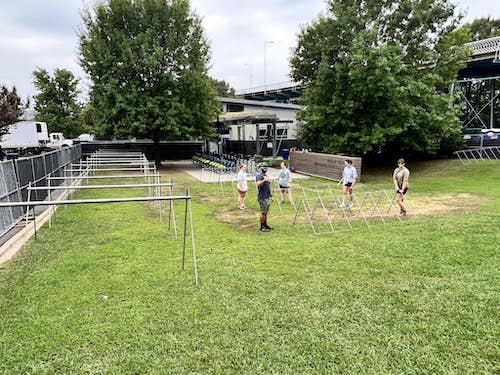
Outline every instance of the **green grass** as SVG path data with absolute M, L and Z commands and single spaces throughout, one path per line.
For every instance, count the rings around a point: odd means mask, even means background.
M 273 205 L 269 222 L 277 228 L 271 233 L 257 232 L 257 211 L 239 213 L 231 191 L 222 196 L 218 184 L 199 184 L 183 173 L 174 172 L 177 194 L 187 186 L 192 189 L 200 278 L 200 286 L 194 286 L 190 257 L 185 271 L 180 271 L 181 239 L 175 241 L 158 219 L 156 207 L 143 203 L 74 206 L 59 210 L 54 228 L 42 227 L 37 241 L 31 241 L 16 259 L 0 268 L 0 373 L 24 373 L 259 373 L 499 373 L 499 256 L 500 164 L 487 161 L 468 168 L 455 161 L 439 161 L 411 166 L 412 195 L 419 196 L 466 192 L 482 197 L 480 206 L 468 212 L 421 217 L 415 220 L 377 224 L 327 236 L 314 236 L 306 225 L 291 227 L 289 218 L 272 216 L 278 209 Z M 367 170 L 360 191 L 391 187 L 390 170 Z M 78 195 L 84 197 L 116 196 L 116 191 L 101 190 Z M 301 184 L 312 187 L 322 181 L 313 179 Z M 175 206 L 181 223 L 183 205 Z M 247 199 L 255 209 L 254 191 Z M 144 193 L 138 190 L 122 193 L 131 196 Z M 230 224 L 219 221 L 220 217 L 234 221 Z

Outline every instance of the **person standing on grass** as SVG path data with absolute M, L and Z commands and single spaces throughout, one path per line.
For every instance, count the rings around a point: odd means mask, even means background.
M 267 225 L 267 218 L 271 201 L 273 200 L 272 192 L 271 192 L 269 176 L 266 175 L 268 165 L 264 161 L 260 166 L 260 173 L 257 174 L 256 179 L 256 183 L 258 191 L 258 201 L 260 208 L 261 212 L 260 219 L 260 231 L 267 232 L 273 229 Z
M 400 208 L 400 215 L 406 216 L 407 211 L 404 202 L 404 196 L 407 192 L 409 187 L 409 178 L 410 174 L 409 170 L 405 166 L 405 161 L 402 157 L 397 161 L 398 167 L 394 170 L 393 175 L 393 181 L 396 191 L 396 201 Z
M 247 166 L 246 164 L 242 164 L 238 173 L 237 178 L 238 203 L 238 206 L 240 210 L 242 210 L 246 209 L 245 202 L 246 194 L 248 190 L 247 179 Z
M 285 162 L 281 162 L 281 168 L 278 175 L 279 175 L 278 182 L 280 190 L 281 198 L 281 203 L 284 203 L 285 197 L 286 195 L 288 198 L 290 203 L 292 203 L 292 198 L 290 189 L 291 187 L 291 173 L 287 166 Z
M 349 207 L 353 206 L 353 193 L 354 185 L 356 184 L 356 180 L 358 176 L 356 169 L 353 165 L 352 160 L 347 159 L 343 162 L 345 166 L 343 171 L 342 176 L 338 184 L 343 184 L 343 200 L 339 207 L 344 208 L 346 207 L 347 195 L 349 192 L 350 200 Z

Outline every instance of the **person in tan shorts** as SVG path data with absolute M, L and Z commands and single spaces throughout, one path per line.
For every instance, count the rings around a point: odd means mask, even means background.
M 408 190 L 409 186 L 409 178 L 410 174 L 409 170 L 405 166 L 405 160 L 401 158 L 397 161 L 398 167 L 394 170 L 393 175 L 393 180 L 396 191 L 396 201 L 400 208 L 400 215 L 406 216 L 407 211 L 404 202 L 404 197 Z

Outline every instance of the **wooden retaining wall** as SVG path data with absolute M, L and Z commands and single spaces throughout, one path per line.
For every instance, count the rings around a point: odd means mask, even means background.
M 361 178 L 362 158 L 358 157 L 353 157 L 342 155 L 327 154 L 310 152 L 290 152 L 290 165 L 295 168 L 299 172 L 315 176 L 336 180 L 338 181 L 341 178 L 344 167 L 344 162 L 347 158 L 351 160 L 358 173 L 359 179 L 360 182 Z

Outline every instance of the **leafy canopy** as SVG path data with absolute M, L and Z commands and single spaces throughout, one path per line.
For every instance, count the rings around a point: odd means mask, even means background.
M 305 107 L 299 116 L 304 122 L 299 133 L 303 141 L 320 151 L 329 152 L 372 153 L 381 151 L 388 154 L 405 153 L 422 153 L 435 154 L 443 145 L 458 142 L 460 130 L 456 108 L 446 90 L 463 65 L 468 53 L 466 49 L 454 46 L 463 44 L 467 39 L 467 32 L 455 30 L 458 18 L 454 16 L 454 6 L 443 0 L 329 0 L 327 13 L 302 30 L 291 60 L 293 79 L 308 86 L 303 99 Z
M 493 19 L 489 17 L 485 17 L 483 18 L 475 19 L 470 23 L 466 23 L 463 27 L 469 30 L 471 36 L 471 40 L 475 41 L 500 36 L 500 19 Z
M 34 96 L 35 102 L 35 109 L 37 113 L 37 119 L 48 123 L 49 132 L 63 132 L 66 137 L 76 137 L 80 132 L 80 128 L 78 124 L 78 118 L 81 111 L 81 107 L 77 100 L 79 92 L 78 87 L 79 79 L 75 78 L 72 72 L 65 69 L 55 69 L 52 77 L 47 70 L 42 68 L 39 68 L 33 72 L 35 88 L 40 92 Z
M 83 26 L 80 32 L 80 63 L 92 80 L 90 96 L 97 125 L 109 136 L 126 137 L 130 136 L 152 138 L 156 143 L 163 139 L 172 139 L 208 136 L 213 131 L 210 123 L 216 111 L 215 91 L 207 74 L 209 58 L 209 47 L 204 35 L 199 17 L 190 11 L 189 0 L 109 0 L 100 2 L 83 12 Z
M 217 94 L 218 95 L 222 97 L 235 97 L 236 95 L 235 89 L 230 85 L 230 83 L 224 80 L 216 80 L 218 79 L 211 78 L 211 80 Z
M 15 85 L 10 91 L 6 86 L 2 85 L 0 88 L 0 136 L 1 136 L 7 133 L 7 127 L 12 124 L 16 122 L 20 119 L 24 112 L 24 108 L 20 98 L 17 94 L 17 91 Z

